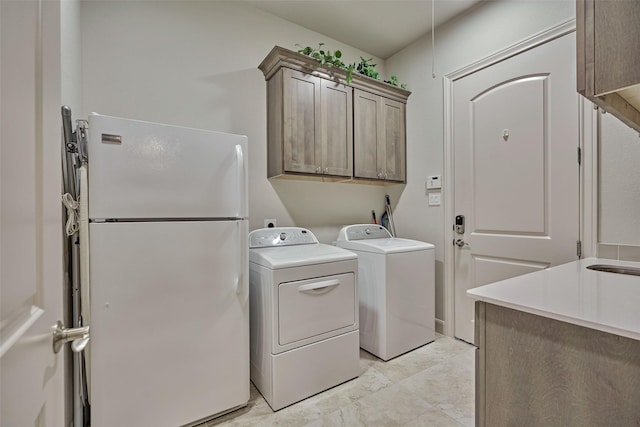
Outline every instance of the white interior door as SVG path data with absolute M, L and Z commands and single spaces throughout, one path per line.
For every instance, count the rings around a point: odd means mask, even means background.
M 61 251 L 62 245 L 60 141 L 60 28 L 59 3 L 55 1 L 4 1 L 0 2 L 0 71 L 1 133 L 0 156 L 0 278 L 0 425 L 8 427 L 35 426 L 63 426 L 64 422 L 63 352 L 53 354 L 51 327 L 62 316 L 63 280 Z
M 454 247 L 455 336 L 469 342 L 474 342 L 474 303 L 465 293 L 468 289 L 577 259 L 579 232 L 579 167 L 577 159 L 578 140 L 578 96 L 575 89 L 575 33 L 572 32 L 468 75 L 453 82 L 453 111 L 454 215 L 465 215 L 465 233 L 453 233 L 459 244 Z

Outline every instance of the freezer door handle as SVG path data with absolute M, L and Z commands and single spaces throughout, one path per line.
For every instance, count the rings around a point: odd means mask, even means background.
M 238 241 L 240 245 L 240 256 L 239 263 L 240 261 L 239 270 L 240 272 L 236 278 L 235 288 L 236 294 L 244 304 L 249 297 L 248 273 L 247 269 L 248 265 L 248 243 L 246 227 L 246 221 L 238 221 L 236 224 L 236 230 L 238 234 Z
M 235 288 L 237 296 L 241 294 L 243 289 L 242 286 L 242 275 L 238 275 L 238 276 L 236 279 Z
M 242 146 L 238 144 L 235 147 L 236 151 L 237 169 L 238 181 L 240 188 L 239 194 L 241 195 L 240 207 L 241 211 L 239 217 L 245 217 L 247 214 L 247 208 L 246 210 L 247 202 L 246 179 L 246 171 L 243 151 Z
M 299 292 L 314 293 L 314 294 L 323 293 L 327 291 L 340 284 L 340 282 L 338 279 L 324 281 L 311 283 L 299 286 L 298 289 Z

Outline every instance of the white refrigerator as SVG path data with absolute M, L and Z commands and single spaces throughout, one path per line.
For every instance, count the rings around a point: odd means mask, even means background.
M 92 114 L 88 118 L 88 183 L 90 320 L 91 336 L 88 368 L 92 427 L 135 426 L 173 426 L 191 425 L 246 405 L 249 399 L 248 238 L 246 137 L 242 136 Z

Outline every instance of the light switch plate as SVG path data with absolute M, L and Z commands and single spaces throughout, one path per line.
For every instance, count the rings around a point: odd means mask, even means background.
M 441 203 L 441 193 L 439 192 L 433 192 L 428 194 L 428 202 L 429 206 L 439 206 Z
M 429 190 L 434 189 L 438 189 L 442 188 L 441 179 L 441 175 L 434 175 L 428 177 L 426 183 L 426 189 Z

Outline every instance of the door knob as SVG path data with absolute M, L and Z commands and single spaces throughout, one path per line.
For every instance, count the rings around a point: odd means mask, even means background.
M 456 239 L 455 241 L 454 239 L 454 244 L 459 248 L 467 247 L 470 245 L 467 243 L 463 241 L 465 240 L 461 239 Z
M 62 322 L 58 320 L 56 324 L 52 327 L 53 349 L 54 353 L 58 353 L 62 347 L 66 342 L 72 342 L 71 347 L 74 352 L 80 352 L 85 348 L 89 340 L 89 326 L 85 326 L 76 328 L 65 328 Z

